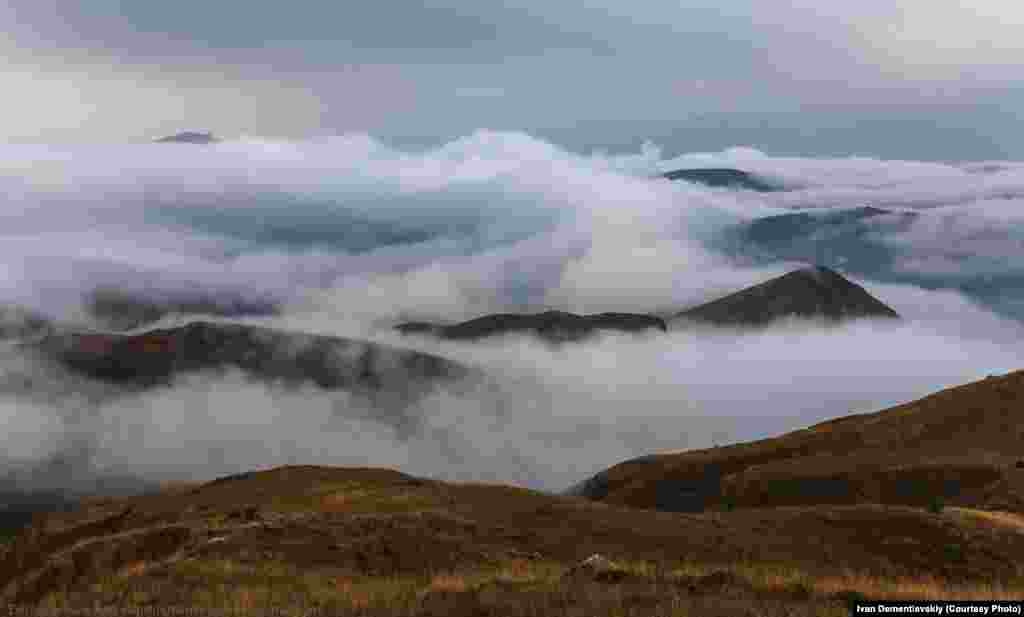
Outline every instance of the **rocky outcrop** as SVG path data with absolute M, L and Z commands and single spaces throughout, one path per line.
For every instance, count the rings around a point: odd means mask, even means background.
M 748 172 L 729 168 L 700 168 L 696 169 L 684 169 L 676 170 L 663 174 L 662 177 L 671 180 L 678 180 L 700 184 L 711 187 L 720 188 L 742 189 L 760 192 L 770 192 L 786 190 L 783 186 L 769 181 Z
M 667 331 L 667 325 L 661 318 L 649 315 L 624 313 L 605 313 L 590 315 L 579 315 L 558 311 L 549 311 L 536 314 L 493 314 L 452 325 L 441 325 L 423 322 L 411 322 L 398 325 L 396 329 L 405 334 L 426 334 L 449 340 L 471 340 L 492 336 L 516 333 L 529 333 L 551 342 L 577 341 L 590 336 L 599 331 L 639 332 L 651 329 Z
M 753 327 L 764 326 L 783 318 L 822 319 L 833 322 L 859 318 L 876 318 L 899 319 L 897 312 L 868 293 L 864 288 L 851 282 L 835 271 L 824 267 L 812 267 L 795 271 L 702 305 L 677 313 L 675 320 L 697 322 L 729 327 Z

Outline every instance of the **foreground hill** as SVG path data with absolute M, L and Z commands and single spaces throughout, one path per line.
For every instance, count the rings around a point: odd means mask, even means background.
M 605 313 L 590 315 L 580 315 L 558 311 L 549 311 L 535 314 L 494 314 L 451 325 L 442 325 L 423 322 L 410 322 L 397 325 L 396 329 L 405 334 L 426 334 L 449 340 L 472 340 L 486 337 L 516 333 L 529 333 L 551 342 L 578 341 L 590 336 L 599 331 L 639 332 L 651 329 L 666 331 L 668 327 L 661 318 L 649 315 L 624 313 Z
M 1020 371 L 945 390 L 919 400 L 875 413 L 846 416 L 769 439 L 709 449 L 648 456 L 616 465 L 569 491 L 604 503 L 671 511 L 701 511 L 718 507 L 753 508 L 792 506 L 848 505 L 870 503 L 937 508 L 944 504 L 1024 514 L 1024 423 L 1020 402 L 1024 399 L 1024 371 Z
M 834 322 L 859 318 L 900 318 L 894 310 L 869 294 L 864 288 L 850 281 L 832 269 L 818 266 L 797 270 L 699 306 L 678 313 L 675 318 L 680 323 L 688 321 L 735 327 L 759 327 L 784 318 L 803 318 L 822 319 Z
M 537 615 L 846 615 L 845 601 L 864 593 L 874 597 L 1010 598 L 1024 590 L 1018 556 L 1024 553 L 1024 537 L 1013 520 L 971 510 L 949 510 L 938 514 L 915 508 L 860 504 L 681 514 L 634 509 L 504 486 L 447 483 L 421 479 L 384 469 L 284 467 L 173 487 L 142 497 L 84 500 L 79 511 L 38 517 L 33 526 L 0 548 L 0 603 L 47 608 L 189 606 L 198 609 L 279 609 L 284 614 L 307 614 L 310 609 L 341 615 L 522 616 Z

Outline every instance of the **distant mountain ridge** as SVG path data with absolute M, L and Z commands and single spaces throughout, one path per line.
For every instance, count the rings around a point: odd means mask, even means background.
M 548 311 L 535 314 L 494 314 L 451 325 L 442 325 L 424 322 L 411 322 L 399 324 L 395 329 L 404 334 L 427 334 L 450 340 L 472 340 L 490 336 L 514 333 L 531 333 L 551 342 L 578 341 L 600 331 L 638 332 L 650 329 L 667 331 L 667 324 L 660 318 L 652 315 L 610 312 L 590 315 L 580 315 L 559 311 Z
M 696 183 L 715 188 L 733 188 L 750 190 L 758 192 L 773 192 L 787 190 L 781 185 L 744 171 L 730 168 L 694 168 L 692 169 L 679 169 L 662 174 L 661 177 L 671 180 L 679 180 Z
M 676 314 L 672 320 L 699 322 L 721 326 L 750 327 L 764 326 L 783 318 L 821 318 L 834 322 L 858 318 L 901 318 L 897 312 L 871 295 L 862 287 L 853 283 L 828 267 L 816 266 L 797 270 Z
M 177 143 L 200 144 L 208 144 L 217 143 L 222 141 L 211 132 L 191 131 L 184 131 L 172 135 L 159 138 L 155 140 L 155 143 Z
M 346 389 L 358 391 L 414 394 L 426 389 L 430 382 L 460 377 L 469 373 L 466 367 L 441 357 L 366 341 L 306 334 L 240 324 L 195 321 L 179 327 L 152 330 L 138 334 L 55 332 L 39 340 L 23 344 L 26 348 L 39 352 L 70 371 L 96 379 L 132 387 L 145 387 L 167 383 L 178 375 L 203 370 L 235 367 L 257 378 L 294 383 L 310 382 L 324 389 Z
M 762 327 L 785 318 L 822 319 L 831 322 L 862 318 L 901 318 L 896 311 L 838 273 L 826 267 L 816 266 L 798 270 L 739 291 L 719 299 L 677 313 L 670 318 L 673 326 L 683 326 L 688 321 L 728 327 Z M 533 314 L 494 313 L 451 325 L 415 321 L 398 324 L 395 329 L 403 334 L 421 334 L 454 341 L 467 341 L 513 333 L 533 334 L 548 342 L 574 342 L 583 340 L 599 331 L 640 332 L 651 329 L 667 332 L 669 323 L 660 316 L 635 313 L 607 313 L 581 315 L 560 311 L 547 311 Z

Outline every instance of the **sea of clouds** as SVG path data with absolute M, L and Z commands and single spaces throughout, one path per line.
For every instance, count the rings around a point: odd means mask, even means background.
M 956 384 L 1024 367 L 1024 320 L 1011 282 L 1024 271 L 1024 162 L 937 163 L 905 161 L 778 158 L 747 148 L 666 158 L 650 144 L 635 154 L 576 154 L 523 134 L 481 131 L 433 150 L 403 152 L 362 134 L 288 143 L 250 138 L 207 146 L 156 144 L 75 146 L 7 145 L 0 147 L 0 303 L 27 307 L 66 322 L 92 326 L 82 299 L 98 288 L 113 288 L 142 297 L 235 296 L 276 305 L 280 314 L 246 321 L 309 332 L 363 338 L 430 351 L 485 369 L 488 379 L 441 389 L 415 405 L 416 430 L 392 425 L 366 403 L 343 393 L 286 389 L 245 379 L 241 374 L 186 376 L 167 388 L 128 395 L 48 375 L 11 347 L 0 353 L 0 470 L 25 472 L 72 457 L 68 473 L 45 476 L 58 487 L 101 473 L 195 480 L 287 463 L 385 466 L 443 479 L 499 481 L 556 491 L 618 461 L 659 450 L 701 447 L 774 435 L 847 413 L 873 411 Z M 890 270 L 852 277 L 906 318 L 902 323 L 858 322 L 834 329 L 811 323 L 787 323 L 760 333 L 676 329 L 666 335 L 606 336 L 556 350 L 522 337 L 459 344 L 398 337 L 389 328 L 399 320 L 456 321 L 495 311 L 635 311 L 666 315 L 804 265 L 798 261 L 740 260 L 716 243 L 726 230 L 762 217 L 800 210 L 853 208 L 866 205 L 919 214 L 908 228 L 873 230 L 871 250 L 893 250 Z M 778 193 L 739 192 L 659 179 L 656 174 L 680 167 L 735 167 L 780 180 L 794 190 Z M 975 297 L 963 287 L 965 272 L 1007 287 Z

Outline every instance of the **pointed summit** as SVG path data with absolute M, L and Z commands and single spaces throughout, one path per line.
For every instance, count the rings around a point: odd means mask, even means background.
M 894 310 L 869 294 L 864 288 L 851 282 L 835 271 L 827 267 L 815 266 L 794 271 L 705 304 L 678 313 L 675 318 L 726 326 L 763 326 L 779 319 L 790 317 L 827 319 L 834 322 L 858 318 L 900 318 Z

